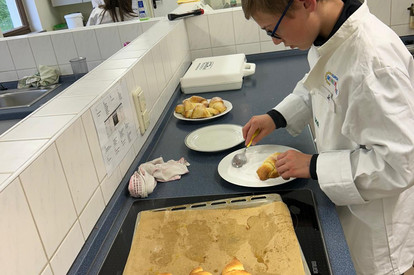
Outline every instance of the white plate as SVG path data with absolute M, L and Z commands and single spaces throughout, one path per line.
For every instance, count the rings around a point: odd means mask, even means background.
M 232 107 L 232 103 L 226 100 L 223 100 L 225 107 L 226 105 L 226 110 L 223 112 L 214 116 L 206 118 L 195 118 L 197 119 L 192 118 L 188 118 L 184 117 L 182 114 L 176 113 L 174 110 L 174 116 L 178 119 L 188 121 L 201 121 L 213 119 L 224 115 L 231 111 Z
M 203 152 L 215 152 L 225 150 L 233 147 L 245 141 L 242 134 L 242 126 L 238 125 L 228 124 L 218 124 L 220 125 L 215 125 L 203 127 L 192 132 L 185 138 L 185 143 L 187 147 L 193 150 Z
M 252 146 L 247 149 L 246 155 L 248 162 L 239 168 L 233 167 L 231 163 L 234 155 L 242 152 L 244 148 L 231 153 L 222 159 L 218 166 L 218 174 L 225 180 L 236 185 L 248 187 L 268 187 L 283 184 L 294 179 L 293 177 L 288 180 L 285 180 L 281 177 L 269 179 L 265 181 L 260 180 L 256 172 L 266 158 L 271 154 L 277 152 L 284 152 L 291 149 L 296 150 L 296 149 L 290 147 L 278 145 L 255 145 L 257 146 Z

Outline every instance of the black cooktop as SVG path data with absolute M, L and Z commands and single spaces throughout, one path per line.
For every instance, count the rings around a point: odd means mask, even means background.
M 290 210 L 295 230 L 311 274 L 332 274 L 328 259 L 315 205 L 315 201 L 311 190 L 305 190 L 286 190 L 277 192 L 282 198 Z M 133 203 L 127 215 L 124 220 L 120 229 L 100 269 L 99 274 L 122 274 L 131 247 L 137 214 L 141 211 L 187 204 L 217 200 L 234 197 L 264 194 L 270 192 L 252 192 L 250 193 L 228 194 L 222 195 L 200 196 L 191 197 L 171 198 L 148 200 L 138 200 Z

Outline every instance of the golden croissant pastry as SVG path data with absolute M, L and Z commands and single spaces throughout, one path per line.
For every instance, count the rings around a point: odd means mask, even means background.
M 227 108 L 225 105 L 223 100 L 219 97 L 213 97 L 210 102 L 206 99 L 200 96 L 192 96 L 184 100 L 183 100 L 182 104 L 178 104 L 175 108 L 175 112 L 180 114 L 187 118 L 195 118 L 193 119 L 202 118 L 206 118 L 217 115 L 225 111 Z
M 279 174 L 275 166 L 277 155 L 281 154 L 278 152 L 276 152 L 267 157 L 262 164 L 257 170 L 256 172 L 259 177 L 262 181 L 266 180 L 270 178 L 274 178 L 279 177 Z
M 213 275 L 210 272 L 204 271 L 202 267 L 197 267 L 195 268 L 191 271 L 189 275 Z
M 243 264 L 235 257 L 234 257 L 232 261 L 225 266 L 221 274 L 224 275 L 251 275 L 251 273 L 247 272 L 244 268 Z

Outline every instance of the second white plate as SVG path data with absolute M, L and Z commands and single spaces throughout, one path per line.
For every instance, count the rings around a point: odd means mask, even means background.
M 216 152 L 228 149 L 233 147 L 245 141 L 242 134 L 242 126 L 238 125 L 230 124 L 218 124 L 220 125 L 215 125 L 203 127 L 192 132 L 185 138 L 185 143 L 187 147 L 193 150 L 203 152 Z
M 218 174 L 225 180 L 236 185 L 248 187 L 266 187 L 278 185 L 288 182 L 294 179 L 285 180 L 281 177 L 269 179 L 265 181 L 260 180 L 256 172 L 266 158 L 271 154 L 277 152 L 284 152 L 291 149 L 296 150 L 296 149 L 290 147 L 279 145 L 256 145 L 248 148 L 246 154 L 248 161 L 246 164 L 239 168 L 233 167 L 231 163 L 234 155 L 242 152 L 244 148 L 231 153 L 222 159 L 218 166 Z

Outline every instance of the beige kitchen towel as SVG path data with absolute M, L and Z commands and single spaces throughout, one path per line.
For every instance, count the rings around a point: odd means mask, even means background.
M 142 164 L 138 167 L 138 171 L 134 172 L 130 179 L 128 189 L 131 196 L 140 198 L 144 198 L 151 194 L 157 185 L 157 181 L 164 182 L 176 180 L 180 179 L 182 175 L 189 172 L 187 166 L 191 165 L 183 158 L 179 159 L 178 161 L 172 160 L 165 162 L 162 157 L 153 160 Z
M 18 80 L 18 87 L 19 89 L 23 88 L 34 87 L 45 87 L 59 82 L 59 71 L 56 69 L 52 67 L 44 65 L 39 65 L 38 72 L 35 74 L 31 76 L 26 76 L 21 79 Z

